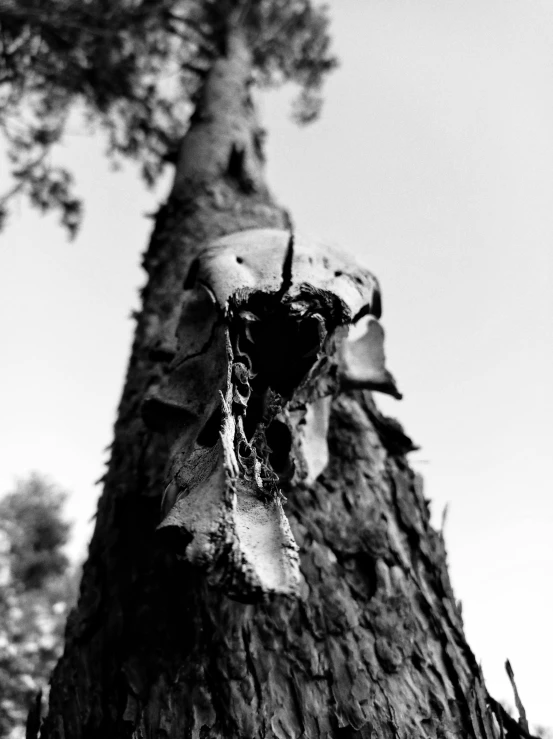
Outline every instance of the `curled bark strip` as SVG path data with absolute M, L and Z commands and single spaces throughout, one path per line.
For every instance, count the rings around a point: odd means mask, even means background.
M 380 295 L 376 277 L 333 249 L 311 243 L 282 229 L 257 229 L 231 234 L 207 246 L 200 254 L 185 285 L 185 295 L 178 331 L 178 349 L 165 384 L 144 400 L 144 420 L 167 434 L 171 450 L 161 527 L 179 556 L 203 568 L 210 583 L 223 587 L 228 594 L 240 600 L 254 600 L 272 593 L 297 594 L 300 580 L 297 548 L 283 510 L 281 487 L 302 481 L 311 484 L 328 464 L 327 433 L 331 400 L 342 383 L 380 390 L 401 398 L 384 363 L 383 331 L 374 312 L 380 313 Z M 347 342 L 348 325 L 368 314 L 367 336 L 355 342 Z
M 520 697 L 516 684 L 513 670 L 509 660 L 506 659 L 505 668 L 513 690 L 516 705 L 519 715 L 519 723 L 523 730 L 529 733 L 529 727 L 525 709 Z
M 394 378 L 385 366 L 384 343 L 384 331 L 378 320 L 372 316 L 368 316 L 366 332 L 357 341 L 344 342 L 340 358 L 341 362 L 342 378 L 344 385 L 351 387 L 361 387 L 376 390 L 389 394 L 398 399 L 402 397 L 396 386 Z

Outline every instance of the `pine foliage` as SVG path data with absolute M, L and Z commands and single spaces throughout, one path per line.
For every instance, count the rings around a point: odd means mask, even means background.
M 57 210 L 70 235 L 75 235 L 82 217 L 82 204 L 74 190 L 74 173 L 56 163 L 55 150 L 63 141 L 71 113 L 78 111 L 91 126 L 98 126 L 108 134 L 107 154 L 115 164 L 126 158 L 138 162 L 146 184 L 153 185 L 166 164 L 174 162 L 179 142 L 185 132 L 203 79 L 213 60 L 222 54 L 229 24 L 241 25 L 250 40 L 256 81 L 263 85 L 276 85 L 290 80 L 299 86 L 300 93 L 293 117 L 304 123 L 315 119 L 321 107 L 320 90 L 324 75 L 337 64 L 330 51 L 327 10 L 314 7 L 310 0 L 55 0 L 0 0 L 0 131 L 4 141 L 12 180 L 8 191 L 0 196 L 0 227 L 5 220 L 13 200 L 21 194 L 41 211 Z

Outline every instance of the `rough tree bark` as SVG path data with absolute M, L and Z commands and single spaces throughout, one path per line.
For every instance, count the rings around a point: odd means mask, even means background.
M 286 227 L 288 214 L 274 203 L 262 179 L 262 140 L 249 93 L 251 70 L 248 49 L 237 32 L 228 39 L 227 55 L 214 64 L 204 84 L 203 95 L 182 144 L 173 191 L 159 213 L 144 263 L 148 278 L 115 432 L 112 454 L 82 583 L 79 604 L 68 621 L 65 652 L 53 675 L 49 713 L 40 731 L 42 739 L 104 739 L 108 737 L 296 738 L 341 737 L 472 737 L 489 739 L 509 734 L 494 717 L 481 672 L 465 640 L 460 610 L 449 583 L 443 537 L 431 528 L 421 482 L 405 460 L 411 444 L 398 425 L 380 414 L 368 390 L 343 392 L 334 400 L 329 436 L 330 464 L 314 484 L 290 490 L 285 508 L 300 551 L 303 584 L 299 598 L 276 597 L 255 605 L 236 602 L 206 585 L 202 575 L 167 552 L 156 533 L 168 448 L 162 436 L 148 431 L 141 417 L 141 404 L 148 391 L 162 380 L 174 350 L 174 335 L 180 309 L 183 281 L 200 246 L 218 236 L 252 227 Z

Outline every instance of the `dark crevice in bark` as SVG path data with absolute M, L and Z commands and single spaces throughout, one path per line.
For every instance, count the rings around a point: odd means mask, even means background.
M 249 194 L 253 192 L 255 188 L 255 182 L 249 175 L 246 168 L 247 154 L 245 147 L 234 143 L 231 148 L 226 171 L 226 175 L 230 180 L 235 182 L 241 192 L 245 194 Z
M 282 277 L 281 286 L 277 294 L 278 299 L 288 291 L 292 284 L 292 270 L 294 254 L 294 234 L 291 232 L 282 268 Z
M 222 421 L 221 407 L 219 405 L 214 411 L 200 433 L 197 439 L 197 445 L 209 448 L 214 446 L 218 440 Z
M 192 289 L 195 283 L 198 272 L 200 265 L 199 259 L 195 259 L 192 264 L 188 272 L 185 280 L 183 284 L 183 289 L 186 290 Z

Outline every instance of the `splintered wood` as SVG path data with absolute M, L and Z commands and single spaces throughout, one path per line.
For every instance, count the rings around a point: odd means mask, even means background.
M 165 382 L 145 399 L 142 411 L 147 424 L 167 435 L 171 448 L 160 530 L 179 556 L 204 569 L 208 583 L 222 588 L 230 597 L 252 602 L 272 593 L 296 595 L 300 584 L 298 551 L 283 508 L 283 491 L 302 482 L 309 484 L 323 471 L 329 459 L 326 440 L 331 400 L 344 387 L 364 387 L 402 397 L 385 365 L 382 328 L 379 322 L 381 302 L 377 278 L 336 250 L 312 243 L 285 230 L 256 229 L 234 233 L 204 247 L 184 284 L 185 294 L 177 335 L 178 349 Z M 365 320 L 366 332 L 354 342 L 347 339 L 349 327 Z

